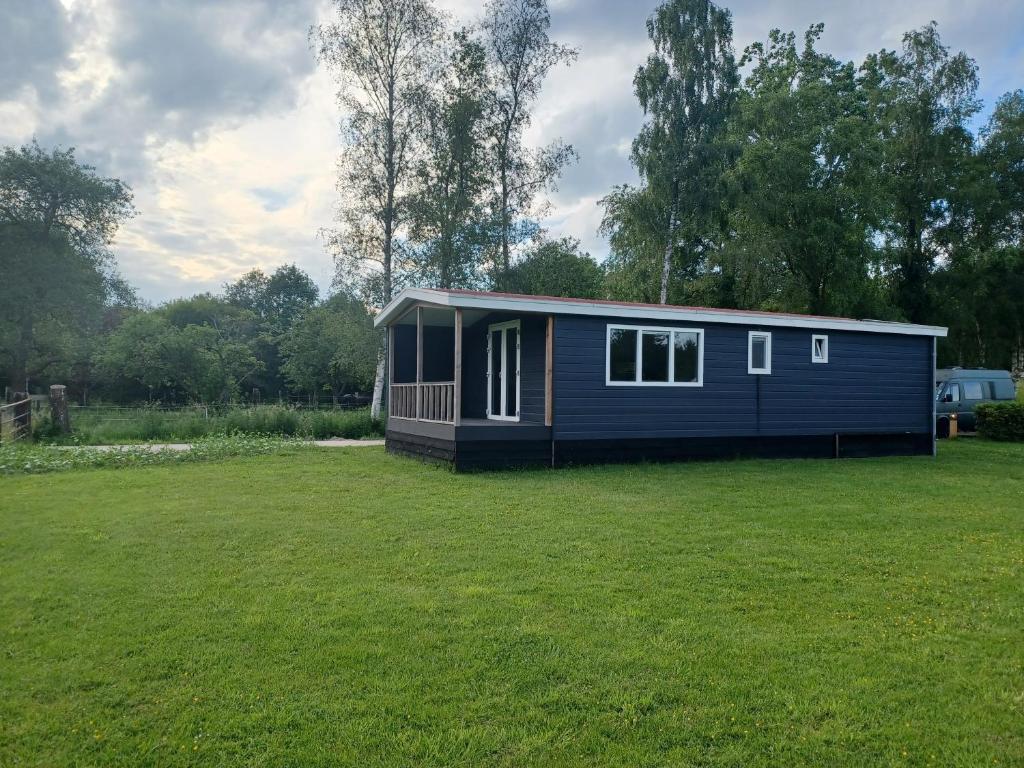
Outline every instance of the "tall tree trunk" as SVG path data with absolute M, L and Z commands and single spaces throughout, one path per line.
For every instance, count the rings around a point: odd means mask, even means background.
M 374 419 L 380 419 L 381 415 L 381 408 L 385 379 L 386 349 L 386 333 L 384 339 L 378 349 L 378 359 L 376 368 L 373 392 L 373 398 L 371 406 L 371 417 Z
M 503 159 L 501 163 L 500 183 L 501 189 L 501 250 L 500 263 L 498 267 L 498 276 L 497 287 L 501 289 L 505 288 L 505 282 L 510 264 L 510 237 L 509 233 L 510 227 L 509 198 L 506 160 Z
M 386 307 L 393 297 L 393 244 L 395 221 L 395 195 L 397 184 L 395 169 L 395 160 L 396 148 L 394 136 L 395 114 L 395 83 L 393 74 L 388 87 L 388 113 L 386 155 L 386 181 L 387 187 L 385 209 L 383 213 L 384 240 L 383 247 L 383 302 Z M 384 389 L 387 333 L 384 333 L 378 351 L 378 359 L 371 405 L 371 416 L 375 419 L 380 419 Z
M 670 277 L 673 248 L 675 239 L 676 219 L 676 204 L 674 199 L 670 207 L 666 243 L 663 258 L 662 270 L 660 286 L 660 304 L 667 304 L 669 281 Z

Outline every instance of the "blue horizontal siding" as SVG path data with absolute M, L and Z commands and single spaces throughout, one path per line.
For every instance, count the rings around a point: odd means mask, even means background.
M 555 321 L 554 370 L 554 437 L 559 440 L 622 438 L 651 438 L 697 436 L 784 435 L 931 431 L 932 365 L 930 337 L 706 324 L 704 328 L 704 387 L 609 386 L 605 384 L 605 345 L 607 325 L 622 322 L 611 318 L 560 316 Z M 763 330 L 772 333 L 772 375 L 747 374 L 747 342 L 749 330 Z M 829 363 L 811 363 L 811 335 L 820 332 L 829 335 Z M 694 327 L 693 323 L 668 323 L 659 320 L 650 326 Z

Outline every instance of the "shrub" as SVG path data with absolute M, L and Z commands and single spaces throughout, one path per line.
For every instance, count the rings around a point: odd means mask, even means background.
M 112 412 L 84 410 L 72 415 L 72 436 L 60 435 L 50 427 L 48 420 L 40 420 L 34 431 L 36 439 L 46 442 L 85 445 L 124 444 L 139 442 L 189 442 L 208 435 L 225 434 L 252 434 L 325 439 L 336 437 L 354 439 L 383 435 L 382 422 L 371 418 L 369 409 L 345 411 L 310 411 L 275 405 L 245 408 L 230 408 L 219 412 L 211 411 L 208 417 L 201 411 L 122 408 Z
M 982 436 L 993 440 L 1010 441 L 1024 441 L 1024 402 L 985 403 L 978 405 L 975 411 L 977 419 L 978 431 Z

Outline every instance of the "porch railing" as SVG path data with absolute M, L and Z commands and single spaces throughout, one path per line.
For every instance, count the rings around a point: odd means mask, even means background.
M 391 384 L 389 415 L 398 418 L 447 423 L 454 423 L 455 419 L 454 397 L 455 391 L 455 382 L 423 382 L 415 383 Z

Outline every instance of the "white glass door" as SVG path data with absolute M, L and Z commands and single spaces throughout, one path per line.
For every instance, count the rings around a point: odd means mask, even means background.
M 487 383 L 488 399 L 487 416 L 492 419 L 518 421 L 519 417 L 520 359 L 520 321 L 514 321 L 489 326 L 487 346 Z

